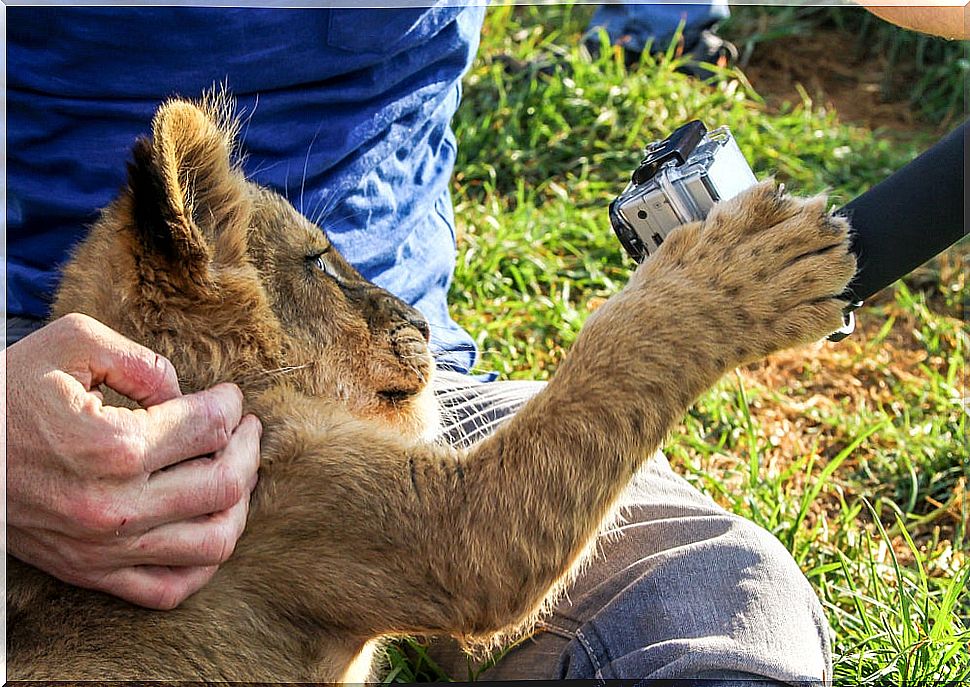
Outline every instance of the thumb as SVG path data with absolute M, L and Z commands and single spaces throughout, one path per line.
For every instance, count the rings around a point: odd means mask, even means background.
M 149 407 L 181 396 L 177 375 L 172 364 L 168 359 L 133 341 L 95 320 L 88 317 L 86 324 L 90 331 L 91 338 L 86 357 L 90 375 L 90 380 L 81 380 L 90 391 L 103 383 L 115 391 L 137 402 L 143 407 Z

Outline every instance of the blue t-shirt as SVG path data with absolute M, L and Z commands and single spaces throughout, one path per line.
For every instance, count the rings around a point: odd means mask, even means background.
M 364 275 L 418 308 L 431 322 L 433 348 L 442 351 L 438 363 L 466 372 L 475 361 L 474 341 L 450 319 L 445 302 L 455 260 L 454 220 L 448 186 L 455 158 L 455 140 L 449 124 L 460 100 L 460 81 L 477 49 L 484 8 L 445 0 L 430 7 L 391 9 L 295 9 L 15 7 L 7 8 L 7 143 L 8 313 L 44 318 L 57 283 L 58 269 L 70 249 L 125 182 L 125 167 L 135 137 L 149 133 L 151 117 L 160 103 L 174 94 L 195 98 L 214 84 L 227 84 L 243 115 L 244 170 L 256 182 L 275 188 L 326 230 L 339 249 Z

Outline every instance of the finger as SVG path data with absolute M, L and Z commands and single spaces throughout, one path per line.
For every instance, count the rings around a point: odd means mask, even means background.
M 110 571 L 91 583 L 80 585 L 106 592 L 138 605 L 159 610 L 170 610 L 177 606 L 207 583 L 217 571 L 217 566 L 197 567 L 136 566 Z
M 136 538 L 132 543 L 128 551 L 121 555 L 125 563 L 133 565 L 198 566 L 220 565 L 228 559 L 245 527 L 249 504 L 248 492 L 240 501 L 225 511 L 155 528 Z
M 238 387 L 232 384 L 219 384 L 207 390 L 172 400 L 160 406 L 150 407 L 146 411 L 150 419 L 151 433 L 147 442 L 148 448 L 146 467 L 151 472 L 185 459 L 208 454 L 225 449 L 239 424 L 242 416 L 243 396 Z
M 172 608 L 203 586 L 216 572 L 217 566 L 171 567 L 158 566 L 114 567 L 109 569 L 90 562 L 82 566 L 76 564 L 83 557 L 67 555 L 62 541 L 52 548 L 50 538 L 42 538 L 26 529 L 17 533 L 23 537 L 24 550 L 9 550 L 11 554 L 69 584 L 108 593 L 139 605 L 163 610 Z
M 159 526 L 225 510 L 232 507 L 249 494 L 255 486 L 259 462 L 259 443 L 261 427 L 255 416 L 249 415 L 238 426 L 224 450 L 217 452 L 214 457 L 188 461 L 169 469 L 153 473 L 141 493 L 137 513 L 131 514 L 121 533 L 140 533 Z
M 173 399 L 143 410 L 135 410 L 106 406 L 100 409 L 101 417 L 108 422 L 109 428 L 103 429 L 116 445 L 135 455 L 128 457 L 129 462 L 134 464 L 138 472 L 147 474 L 189 459 L 210 454 L 225 448 L 240 421 L 242 410 L 242 395 L 237 386 L 230 384 L 221 384 L 207 390 Z M 230 505 L 225 503 L 220 510 Z
M 177 375 L 173 366 L 166 358 L 135 342 L 95 320 L 84 316 L 74 316 L 72 323 L 76 328 L 75 337 L 90 344 L 86 357 L 90 378 L 85 380 L 83 371 L 79 378 L 88 390 L 102 383 L 145 407 L 151 406 L 181 396 Z

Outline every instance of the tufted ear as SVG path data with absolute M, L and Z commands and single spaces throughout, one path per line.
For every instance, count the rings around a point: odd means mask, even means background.
M 134 228 L 138 241 L 148 253 L 162 258 L 169 266 L 184 269 L 193 280 L 205 282 L 213 264 L 233 264 L 244 257 L 246 242 L 246 225 L 249 213 L 249 205 L 244 178 L 231 160 L 234 132 L 228 114 L 232 104 L 223 97 L 207 97 L 197 104 L 183 100 L 172 100 L 161 106 L 153 120 L 152 139 L 141 138 L 136 142 L 128 172 Z

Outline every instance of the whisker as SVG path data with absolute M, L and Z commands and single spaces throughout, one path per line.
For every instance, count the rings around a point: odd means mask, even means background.
M 245 147 L 245 142 L 251 122 L 259 103 L 259 95 L 257 92 L 254 96 L 254 103 L 251 111 L 248 112 L 248 116 L 246 116 L 245 122 L 242 134 L 240 137 L 239 146 L 241 149 Z
M 456 373 L 440 372 L 434 379 L 434 392 L 442 413 L 441 430 L 453 444 L 468 445 L 486 436 L 500 424 L 514 415 L 516 411 L 544 387 L 544 382 L 524 381 L 514 381 L 490 383 L 481 383 Z
M 460 349 L 446 348 L 439 344 L 432 343 L 428 346 L 431 348 L 433 353 L 446 354 L 461 354 L 470 353 L 471 349 Z M 500 355 L 501 351 L 494 349 L 477 349 L 477 353 L 485 355 Z M 431 324 L 430 326 L 434 327 L 435 325 Z
M 466 423 L 454 425 L 443 424 L 441 430 L 442 435 L 447 438 L 452 445 L 465 447 L 470 446 L 486 438 L 500 426 L 513 417 L 516 412 L 509 412 L 502 415 L 494 417 L 485 422 L 470 426 Z
M 452 446 L 464 448 L 468 448 L 481 441 L 487 438 L 502 424 L 512 416 L 507 416 L 487 426 L 462 433 L 443 431 L 443 434 L 450 442 Z
M 284 366 L 272 369 L 255 370 L 250 373 L 251 375 L 270 376 L 288 374 L 299 370 L 308 368 L 313 366 L 315 363 L 312 362 L 301 365 L 291 366 Z
M 304 190 L 309 158 L 313 146 L 323 126 L 323 122 L 321 122 L 316 131 L 309 145 L 305 158 L 301 182 L 300 199 L 300 213 L 303 214 L 303 204 Z
M 502 422 L 512 417 L 521 407 L 517 405 L 502 409 L 501 413 L 478 416 L 472 419 L 457 419 L 446 415 L 443 419 L 440 430 L 451 437 L 459 436 L 467 439 L 479 435 L 483 435 L 496 427 Z
M 328 209 L 327 213 L 312 223 L 319 225 L 318 226 L 324 223 L 332 225 L 366 214 L 367 211 L 363 210 L 359 210 L 353 211 L 335 218 L 330 216 L 328 212 L 332 212 L 334 208 L 332 207 Z M 333 206 L 337 206 L 335 202 Z
M 421 359 L 425 359 L 425 354 L 420 353 L 418 354 L 399 354 L 399 357 L 404 360 Z
M 497 382 L 479 383 L 479 388 L 455 388 L 440 390 L 440 386 L 436 385 L 435 390 L 436 397 L 443 401 L 450 401 L 456 399 L 487 400 L 514 396 L 515 397 L 530 396 L 543 388 L 546 383 L 541 381 L 511 380 Z
M 285 160 L 279 160 L 268 165 L 266 160 L 264 160 L 253 170 L 247 174 L 247 178 L 254 179 L 260 174 L 269 171 L 283 163 Z
M 458 367 L 463 372 L 481 374 L 488 374 L 496 371 L 484 366 L 482 358 L 486 358 L 490 355 L 497 355 L 497 352 L 491 351 L 484 351 L 485 355 L 478 355 L 476 361 L 466 371 L 466 366 L 469 352 L 461 351 L 454 351 L 444 349 L 432 354 L 435 360 L 436 367 L 440 370 L 456 371 L 449 368 L 452 366 Z
M 322 228 L 322 221 L 336 206 L 338 202 L 338 198 L 336 194 L 319 191 L 316 194 L 317 198 L 310 212 L 306 215 L 308 220 L 313 224 Z

